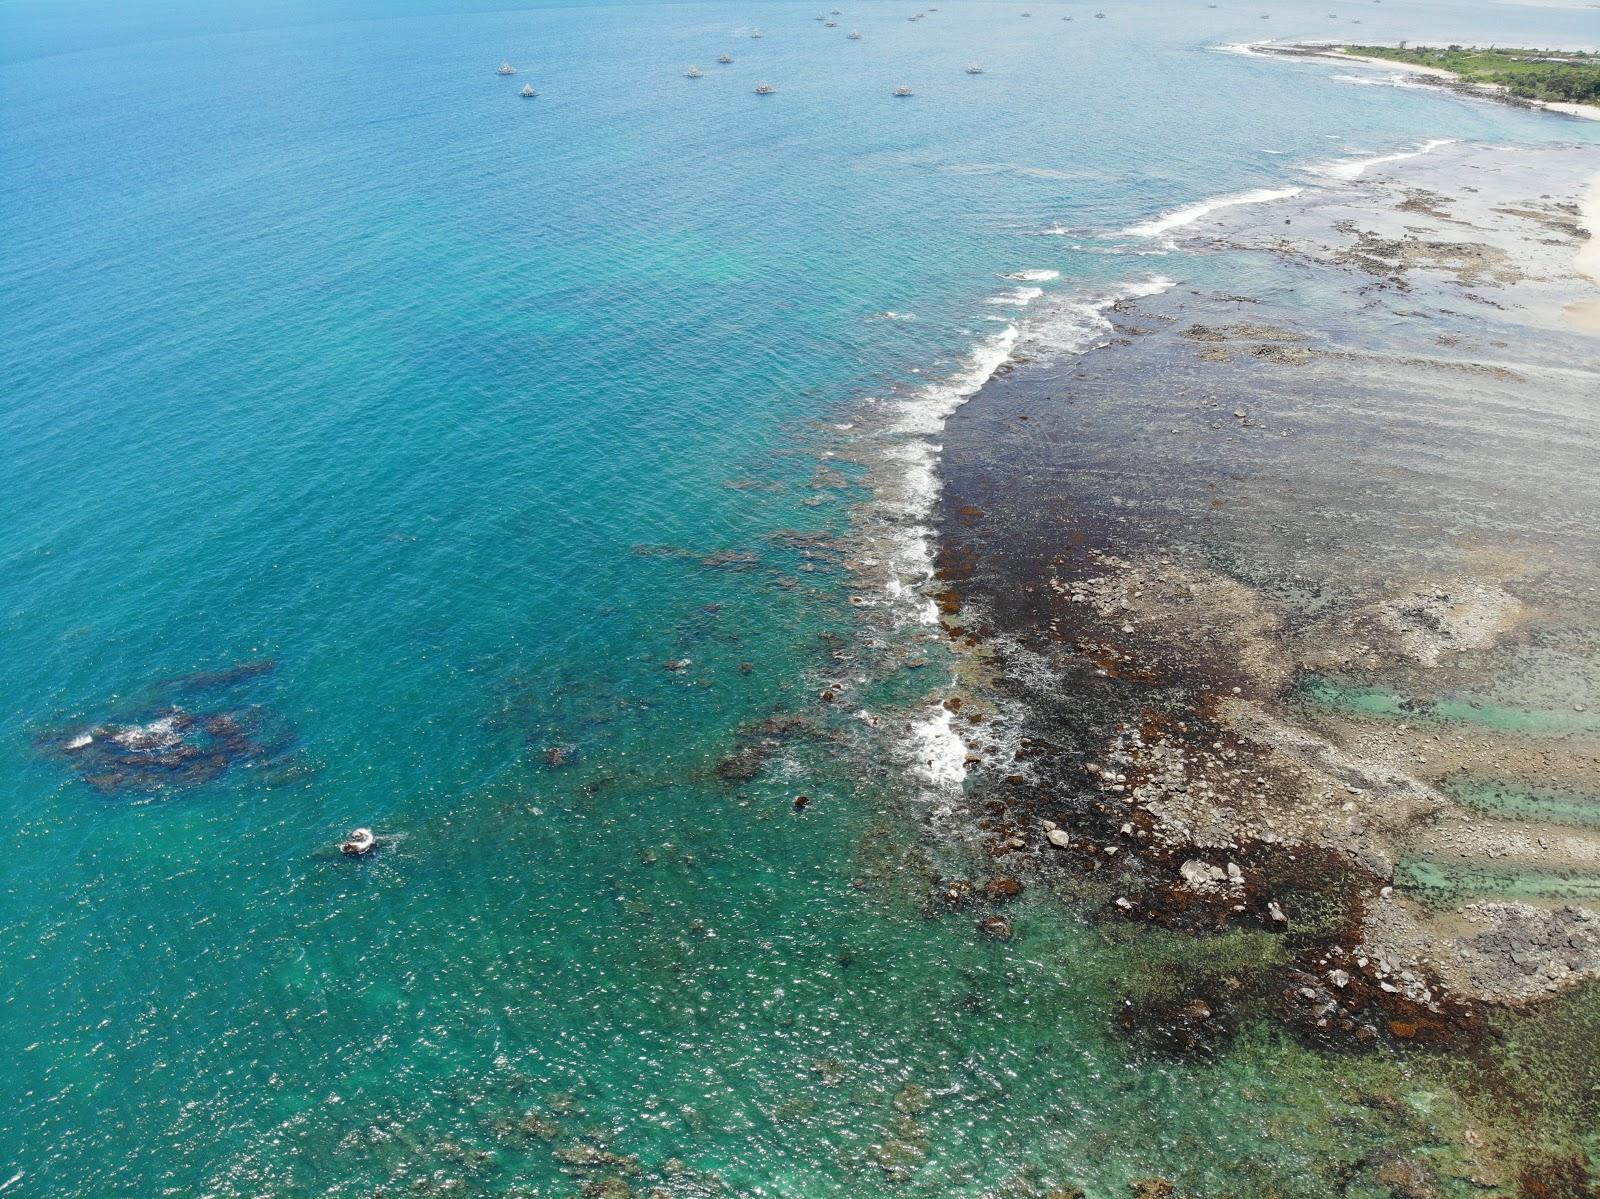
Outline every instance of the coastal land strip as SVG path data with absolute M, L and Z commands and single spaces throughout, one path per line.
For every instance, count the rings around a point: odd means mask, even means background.
M 1212 939 L 1244 930 L 1277 938 L 1272 961 L 1249 978 L 1226 963 L 1125 1003 L 1128 1031 L 1172 1052 L 1203 1055 L 1226 1042 L 1245 1012 L 1267 1012 L 1291 1035 L 1328 1052 L 1431 1054 L 1440 1072 L 1470 1068 L 1492 1113 L 1466 1153 L 1483 1194 L 1592 1196 L 1600 1093 L 1600 569 L 1600 281 L 1590 276 L 1600 147 L 1449 145 L 1272 203 L 1216 211 L 1183 249 L 1220 258 L 1227 289 L 1183 286 L 1113 307 L 1104 343 L 1072 359 L 1030 362 L 1025 345 L 944 428 L 937 601 L 962 667 L 950 699 L 969 772 L 959 811 L 930 818 L 930 837 L 965 838 L 986 877 L 941 881 L 942 895 L 989 894 L 1071 878 L 1108 928 L 1137 922 Z M 1519 1048 L 1531 1039 L 1545 1048 L 1535 1087 Z
M 1506 84 L 1468 77 L 1457 71 L 1426 61 L 1415 61 L 1427 57 L 1422 47 L 1413 52 L 1385 47 L 1348 47 L 1328 42 L 1307 42 L 1285 43 L 1259 42 L 1237 47 L 1250 53 L 1290 59 L 1309 59 L 1335 62 L 1352 66 L 1403 72 L 1403 80 L 1409 84 L 1436 87 L 1472 98 L 1543 110 L 1583 119 L 1600 120 L 1600 103 L 1571 101 L 1519 94 Z M 1600 61 L 1593 61 L 1581 68 L 1600 78 Z M 1559 69 L 1556 64 L 1545 64 L 1552 69 Z

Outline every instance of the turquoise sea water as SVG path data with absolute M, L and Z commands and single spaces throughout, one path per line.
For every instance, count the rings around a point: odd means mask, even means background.
M 1596 127 L 1211 50 L 1225 41 L 1328 33 L 1326 4 L 1154 4 L 942 3 L 919 23 L 901 3 L 852 4 L 829 30 L 798 4 L 637 4 L 471 11 L 438 4 L 116 5 L 69 2 L 0 7 L 0 834 L 0 1195 L 574 1194 L 583 1182 L 679 1195 L 971 1195 L 1075 1183 L 1102 1197 L 1157 1172 L 1200 1194 L 1326 1194 L 1327 1177 L 1400 1133 L 1356 1081 L 1262 1031 L 1204 1064 L 1166 1060 L 1112 1032 L 1121 989 L 1176 950 L 1152 937 L 1114 945 L 1050 896 L 1025 895 L 1005 944 L 923 910 L 932 875 L 963 864 L 928 828 L 938 799 L 907 733 L 948 678 L 938 649 L 851 568 L 914 548 L 925 440 L 971 352 L 1021 322 L 1027 346 L 1080 346 L 1093 324 L 1072 300 L 1164 277 L 1204 285 L 1214 267 L 1115 232 L 1208 195 L 1327 183 L 1304 165 L 1408 149 L 1427 139 L 1594 140 Z M 1595 36 L 1582 10 L 1478 4 L 1362 4 L 1361 36 L 1583 44 Z M 775 714 L 812 722 L 745 785 L 714 770 Z M 332 847 L 358 823 L 386 838 L 379 857 L 349 864 Z

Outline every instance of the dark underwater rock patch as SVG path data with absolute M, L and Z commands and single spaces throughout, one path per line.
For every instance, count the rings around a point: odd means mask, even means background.
M 814 722 L 801 715 L 779 711 L 756 723 L 743 727 L 736 735 L 740 745 L 736 751 L 719 761 L 715 769 L 716 776 L 726 782 L 741 783 L 753 781 L 763 772 L 770 757 L 791 740 L 816 734 Z
M 35 739 L 39 750 L 59 763 L 101 794 L 148 793 L 211 783 L 238 766 L 278 763 L 291 752 L 297 736 L 278 713 L 247 694 L 248 685 L 274 672 L 277 664 L 268 660 L 245 662 L 223 670 L 190 674 L 158 684 L 140 703 L 98 719 L 50 729 Z

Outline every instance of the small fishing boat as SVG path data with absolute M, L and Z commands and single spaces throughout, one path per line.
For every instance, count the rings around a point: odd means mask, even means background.
M 503 61 L 501 65 L 497 68 L 496 73 L 501 76 L 508 76 L 516 74 L 516 68 L 508 62 Z
M 1094 15 L 1096 19 L 1105 19 L 1107 15 L 1103 12 L 1096 12 Z
M 893 96 L 901 98 L 910 97 L 913 95 L 912 89 L 905 85 L 901 85 L 894 88 Z
M 691 66 L 685 73 L 687 78 L 696 79 L 703 77 L 703 73 L 698 66 Z
M 717 62 L 724 65 L 733 63 L 734 59 L 729 54 L 723 54 L 718 57 Z
M 535 97 L 539 94 L 531 83 L 525 83 L 518 94 L 524 98 L 531 98 Z
M 754 90 L 756 95 L 768 95 L 775 94 L 776 89 L 766 82 L 760 82 Z
M 340 847 L 343 854 L 354 857 L 364 856 L 375 848 L 377 843 L 374 832 L 368 828 L 357 828 L 350 832 Z
M 966 69 L 966 73 L 970 75 L 978 75 L 984 73 L 984 70 L 982 66 L 977 64 L 971 64 Z
M 861 40 L 861 35 L 859 31 L 853 30 L 847 35 L 848 40 Z
M 750 32 L 749 37 L 758 39 L 761 38 L 765 35 L 758 29 L 754 29 Z
M 838 26 L 838 22 L 832 20 L 824 21 L 824 28 L 835 28 Z

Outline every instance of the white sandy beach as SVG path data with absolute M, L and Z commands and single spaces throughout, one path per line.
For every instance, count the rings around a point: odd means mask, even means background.
M 1506 89 L 1497 85 L 1478 83 L 1466 80 L 1454 72 L 1441 68 L 1348 53 L 1332 43 L 1321 47 L 1316 43 L 1296 43 L 1302 50 L 1319 50 L 1318 56 L 1331 61 L 1374 67 L 1403 72 L 1408 75 L 1433 77 L 1453 81 L 1488 98 L 1494 98 L 1507 95 Z M 1517 102 L 1549 111 L 1590 120 L 1600 120 L 1600 106 L 1547 101 L 1517 97 Z M 1272 43 L 1255 43 L 1261 48 L 1271 51 Z
M 1600 287 L 1600 173 L 1592 178 L 1580 204 L 1580 222 L 1589 237 L 1576 256 L 1575 263 L 1578 273 Z M 1564 314 L 1574 326 L 1600 334 L 1600 297 L 1569 305 Z

